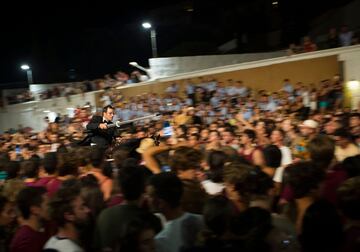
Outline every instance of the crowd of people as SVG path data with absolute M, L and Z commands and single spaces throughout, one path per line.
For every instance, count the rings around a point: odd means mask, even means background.
M 353 109 L 343 107 L 342 84 L 339 75 L 313 86 L 285 79 L 281 91 L 252 90 L 240 80 L 218 81 L 212 78 L 201 78 L 197 85 L 188 80 L 184 91 L 175 83 L 169 86 L 163 94 L 146 94 L 126 99 L 114 89 L 108 89 L 102 114 L 92 117 L 90 107 L 79 108 L 70 121 L 60 119 L 49 123 L 47 128 L 40 132 L 6 132 L 0 136 L 0 177 L 1 185 L 0 208 L 0 251 L 180 251 L 359 251 L 360 247 L 360 107 Z M 117 129 L 109 126 L 118 120 L 124 122 L 156 113 L 161 116 L 134 121 Z M 103 144 L 94 137 L 107 139 L 108 144 Z
M 5 97 L 8 105 L 20 103 L 37 100 L 43 100 L 55 98 L 60 97 L 69 97 L 70 95 L 81 94 L 88 92 L 122 86 L 128 84 L 132 84 L 141 82 L 149 80 L 149 76 L 145 74 L 140 73 L 140 71 L 133 71 L 129 76 L 126 72 L 119 71 L 113 75 L 107 73 L 103 78 L 92 80 L 87 80 L 80 82 L 69 83 L 57 84 L 45 90 L 35 94 L 28 90 L 14 95 L 9 95 Z

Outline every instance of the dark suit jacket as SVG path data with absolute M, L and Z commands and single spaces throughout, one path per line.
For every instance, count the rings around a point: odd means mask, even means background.
M 93 116 L 89 123 L 87 124 L 86 129 L 91 132 L 90 133 L 91 143 L 95 143 L 98 147 L 102 148 L 106 148 L 110 146 L 114 138 L 115 130 L 115 128 L 111 128 L 107 129 L 104 130 L 99 128 L 99 124 L 104 122 L 103 121 L 103 117 L 101 116 Z M 113 124 L 112 122 L 108 122 L 107 124 Z

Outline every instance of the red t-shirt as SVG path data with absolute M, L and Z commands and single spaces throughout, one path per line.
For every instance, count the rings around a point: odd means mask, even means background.
M 19 228 L 16 232 L 12 240 L 10 247 L 10 252 L 41 252 L 46 242 L 49 238 L 49 234 L 45 232 L 39 232 L 34 230 L 30 227 L 26 225 L 24 225 Z

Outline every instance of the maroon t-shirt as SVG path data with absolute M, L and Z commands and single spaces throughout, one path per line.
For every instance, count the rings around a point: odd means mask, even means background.
M 331 168 L 327 170 L 325 181 L 322 193 L 323 198 L 336 205 L 337 201 L 337 190 L 344 181 L 348 178 L 348 174 L 347 173 L 340 164 L 337 164 Z
M 40 252 L 42 251 L 45 244 L 49 238 L 49 234 L 48 234 L 44 232 L 39 232 L 34 230 L 30 227 L 26 225 L 22 225 L 16 232 L 11 242 L 10 248 L 10 252 Z
M 36 183 L 36 186 L 41 186 L 46 187 L 46 186 L 51 180 L 57 178 L 54 176 L 48 176 L 50 177 L 45 177 L 41 178 L 37 181 L 36 181 L 35 185 Z
M 48 192 L 49 197 L 52 197 L 59 189 L 63 181 L 56 178 L 54 178 L 48 182 L 46 186 L 46 188 Z

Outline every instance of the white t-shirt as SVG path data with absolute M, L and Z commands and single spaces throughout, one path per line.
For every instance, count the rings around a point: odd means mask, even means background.
M 60 252 L 84 252 L 84 250 L 74 242 L 72 240 L 65 238 L 60 238 L 56 236 L 52 236 L 46 243 L 44 247 L 44 249 L 54 249 Z
M 305 107 L 310 107 L 310 96 L 308 91 L 306 91 L 301 94 L 303 103 Z
M 276 169 L 273 177 L 273 181 L 275 182 L 282 183 L 284 170 L 286 166 L 292 163 L 292 158 L 290 148 L 286 146 L 281 146 L 280 149 L 282 156 L 281 162 L 281 166 Z
M 206 180 L 202 182 L 201 183 L 206 192 L 210 195 L 216 195 L 222 192 L 224 188 L 224 185 L 221 183 L 215 183 L 210 180 Z
M 282 167 L 278 167 L 275 171 L 275 173 L 273 177 L 273 181 L 278 183 L 282 183 L 283 179 L 283 175 L 284 169 L 286 167 L 280 166 Z
M 286 146 L 282 146 L 278 149 L 280 149 L 282 157 L 281 162 L 281 166 L 283 167 L 288 165 L 292 163 L 292 157 L 290 148 Z
M 162 231 L 156 235 L 155 239 L 157 252 L 179 252 L 184 247 L 194 246 L 197 239 L 198 234 L 204 228 L 203 219 L 201 215 L 193 214 L 185 212 L 182 216 L 176 219 L 166 222 Z

